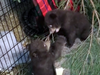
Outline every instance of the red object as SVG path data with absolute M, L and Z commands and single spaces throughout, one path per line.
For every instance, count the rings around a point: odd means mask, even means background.
M 52 1 L 54 5 L 56 9 L 57 7 L 55 3 L 55 0 L 52 0 Z
M 79 12 L 80 8 L 80 4 L 78 5 L 76 9 L 74 9 L 74 7 L 73 0 L 70 0 L 70 10 L 74 11 L 74 10 L 78 12 Z
M 49 5 L 48 0 L 33 0 L 33 3 L 36 4 L 36 3 L 39 5 L 39 7 L 44 17 L 46 15 L 47 12 L 52 10 L 51 6 Z M 78 5 L 76 10 L 74 8 L 73 0 L 70 0 L 69 6 L 70 8 L 69 9 L 73 11 L 75 10 L 75 11 L 78 11 L 79 12 L 80 9 L 80 5 Z M 56 4 L 55 4 L 55 0 L 51 0 L 55 8 L 57 8 Z M 60 0 L 60 1 L 62 1 Z M 34 2 L 34 1 L 36 1 Z M 35 3 L 35 2 L 37 2 Z M 58 1 L 59 1 L 59 0 Z
M 44 17 L 47 12 L 52 10 L 52 9 L 48 3 L 48 1 L 46 0 L 37 0 L 37 2 L 43 15 Z
M 79 12 L 80 10 L 80 5 L 78 5 L 76 10 L 75 11 Z
M 70 9 L 70 10 L 74 10 L 73 3 L 73 2 L 74 1 L 70 0 L 70 6 L 71 4 Z

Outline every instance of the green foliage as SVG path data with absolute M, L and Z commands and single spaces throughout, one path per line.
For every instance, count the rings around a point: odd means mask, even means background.
M 90 39 L 90 38 L 80 46 L 69 54 L 67 55 L 66 56 L 68 60 L 62 65 L 62 66 L 66 68 L 70 68 L 71 74 L 72 75 L 100 75 L 100 45 L 97 41 L 97 40 L 93 35 L 92 42 L 93 43 L 90 43 Z M 90 49 L 90 45 L 91 44 L 91 47 Z
M 91 0 L 84 0 L 85 9 L 85 13 L 88 18 L 90 22 L 91 24 L 92 22 L 92 16 L 94 9 L 90 1 Z M 99 12 L 100 12 L 100 1 L 98 0 L 92 0 L 94 4 L 95 8 L 96 11 Z M 95 23 L 94 27 L 97 28 L 98 28 L 98 21 L 96 15 L 94 18 L 94 25 Z M 98 13 L 98 17 L 100 18 L 100 13 Z
M 55 0 L 55 2 L 58 8 L 63 9 L 66 3 L 66 0 L 61 0 L 59 3 L 58 0 Z

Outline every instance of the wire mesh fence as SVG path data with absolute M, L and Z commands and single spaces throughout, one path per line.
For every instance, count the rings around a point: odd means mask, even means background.
M 28 52 L 25 47 L 26 41 L 27 43 L 29 38 L 24 34 L 24 33 L 20 26 L 22 24 L 21 20 L 21 16 L 23 12 L 24 11 L 32 7 L 33 6 L 31 0 L 21 0 L 21 2 L 20 3 L 16 2 L 15 2 L 12 0 L 0 0 L 0 75 L 25 75 L 25 74 L 27 70 L 26 68 L 25 70 L 25 67 L 27 67 L 29 61 L 30 61 L 29 59 Z M 24 73 L 23 70 L 23 68 L 24 69 Z

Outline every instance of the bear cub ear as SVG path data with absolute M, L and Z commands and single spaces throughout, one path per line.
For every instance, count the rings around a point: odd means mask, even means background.
M 54 13 L 51 13 L 50 16 L 50 18 L 54 19 L 58 16 Z

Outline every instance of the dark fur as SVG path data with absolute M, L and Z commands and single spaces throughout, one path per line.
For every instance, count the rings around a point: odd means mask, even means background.
M 32 62 L 33 67 L 33 71 L 34 75 L 56 75 L 54 67 L 53 63 L 54 65 L 54 57 L 49 51 L 48 53 L 47 47 L 44 43 L 43 41 L 39 40 L 34 40 L 36 41 L 31 41 L 33 42 L 29 45 L 29 49 Z
M 66 38 L 63 36 L 58 36 L 57 38 L 56 36 L 55 42 L 51 45 L 50 50 L 50 52 L 54 54 L 55 58 L 55 60 L 59 58 L 61 55 L 61 53 L 66 43 Z
M 81 41 L 85 40 L 88 36 L 90 33 L 91 29 L 91 25 L 88 20 L 84 15 L 77 12 L 70 11 L 66 10 L 58 9 L 54 9 L 56 10 L 50 11 L 48 12 L 45 17 L 45 22 L 46 24 L 49 28 L 51 31 L 50 26 L 51 24 L 52 26 L 52 28 L 57 28 L 61 27 L 58 33 L 58 34 L 63 35 L 66 37 L 67 41 L 67 44 L 70 48 L 72 46 L 75 41 L 76 38 L 80 38 Z

